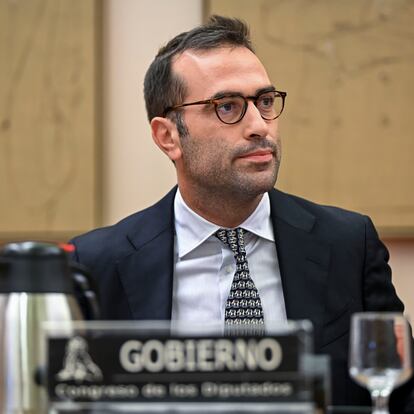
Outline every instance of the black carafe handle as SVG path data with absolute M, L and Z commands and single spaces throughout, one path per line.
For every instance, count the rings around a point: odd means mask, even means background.
M 100 318 L 100 313 L 96 286 L 91 276 L 86 267 L 76 262 L 70 262 L 70 269 L 72 273 L 75 295 L 86 321 L 87 320 L 96 320 Z

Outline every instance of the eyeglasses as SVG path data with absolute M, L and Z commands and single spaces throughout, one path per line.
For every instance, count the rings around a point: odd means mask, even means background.
M 163 116 L 165 117 L 169 112 L 182 107 L 195 105 L 208 104 L 214 105 L 216 114 L 220 121 L 226 124 L 234 124 L 242 120 L 248 108 L 248 101 L 251 99 L 259 111 L 262 118 L 269 121 L 278 118 L 281 114 L 283 110 L 287 93 L 279 91 L 272 90 L 262 92 L 255 96 L 244 96 L 237 94 L 225 95 L 220 97 L 172 106 L 165 109 Z

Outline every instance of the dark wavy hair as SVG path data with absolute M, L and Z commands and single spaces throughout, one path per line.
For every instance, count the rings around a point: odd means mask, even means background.
M 206 23 L 195 28 L 187 32 L 183 32 L 175 37 L 159 50 L 155 58 L 148 69 L 144 81 L 144 95 L 148 119 L 150 121 L 157 116 L 163 116 L 166 108 L 180 103 L 184 100 L 186 93 L 186 86 L 183 80 L 177 75 L 172 72 L 172 59 L 186 50 L 208 50 L 218 48 L 225 46 L 236 47 L 246 47 L 254 53 L 250 38 L 249 29 L 246 23 L 238 19 L 215 15 L 210 17 Z M 176 115 L 175 122 L 180 121 Z

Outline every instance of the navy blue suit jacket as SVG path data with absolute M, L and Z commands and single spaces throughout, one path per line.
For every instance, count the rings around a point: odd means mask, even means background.
M 366 216 L 332 207 L 321 206 L 297 197 L 274 190 L 270 191 L 271 217 L 273 224 L 288 320 L 310 319 L 314 327 L 314 344 L 316 352 L 330 354 L 332 363 L 333 399 L 334 404 L 369 404 L 369 395 L 349 379 L 347 368 L 350 317 L 352 313 L 360 311 L 403 311 L 403 305 L 397 296 L 391 281 L 391 273 L 388 263 L 388 252 L 379 239 L 370 219 Z M 174 205 L 175 188 L 155 205 L 128 217 L 113 226 L 97 229 L 76 238 L 72 241 L 76 247 L 75 260 L 88 267 L 97 282 L 103 319 L 167 320 L 171 318 L 174 254 Z M 394 412 L 400 414 L 403 410 L 397 407 Z

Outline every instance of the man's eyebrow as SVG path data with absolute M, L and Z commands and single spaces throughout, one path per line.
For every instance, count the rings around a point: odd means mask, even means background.
M 217 92 L 212 96 L 208 99 L 217 99 L 228 96 L 239 96 L 243 94 L 239 91 L 229 90 L 223 90 Z
M 228 96 L 245 96 L 244 94 L 239 91 L 231 90 L 223 90 L 217 92 L 212 96 L 208 99 L 217 99 Z M 263 87 L 255 91 L 255 94 L 258 95 L 262 93 L 274 91 L 276 90 L 275 86 L 271 85 L 270 85 Z
M 256 96 L 262 93 L 270 92 L 275 91 L 276 91 L 276 89 L 274 85 L 270 85 L 256 90 Z

